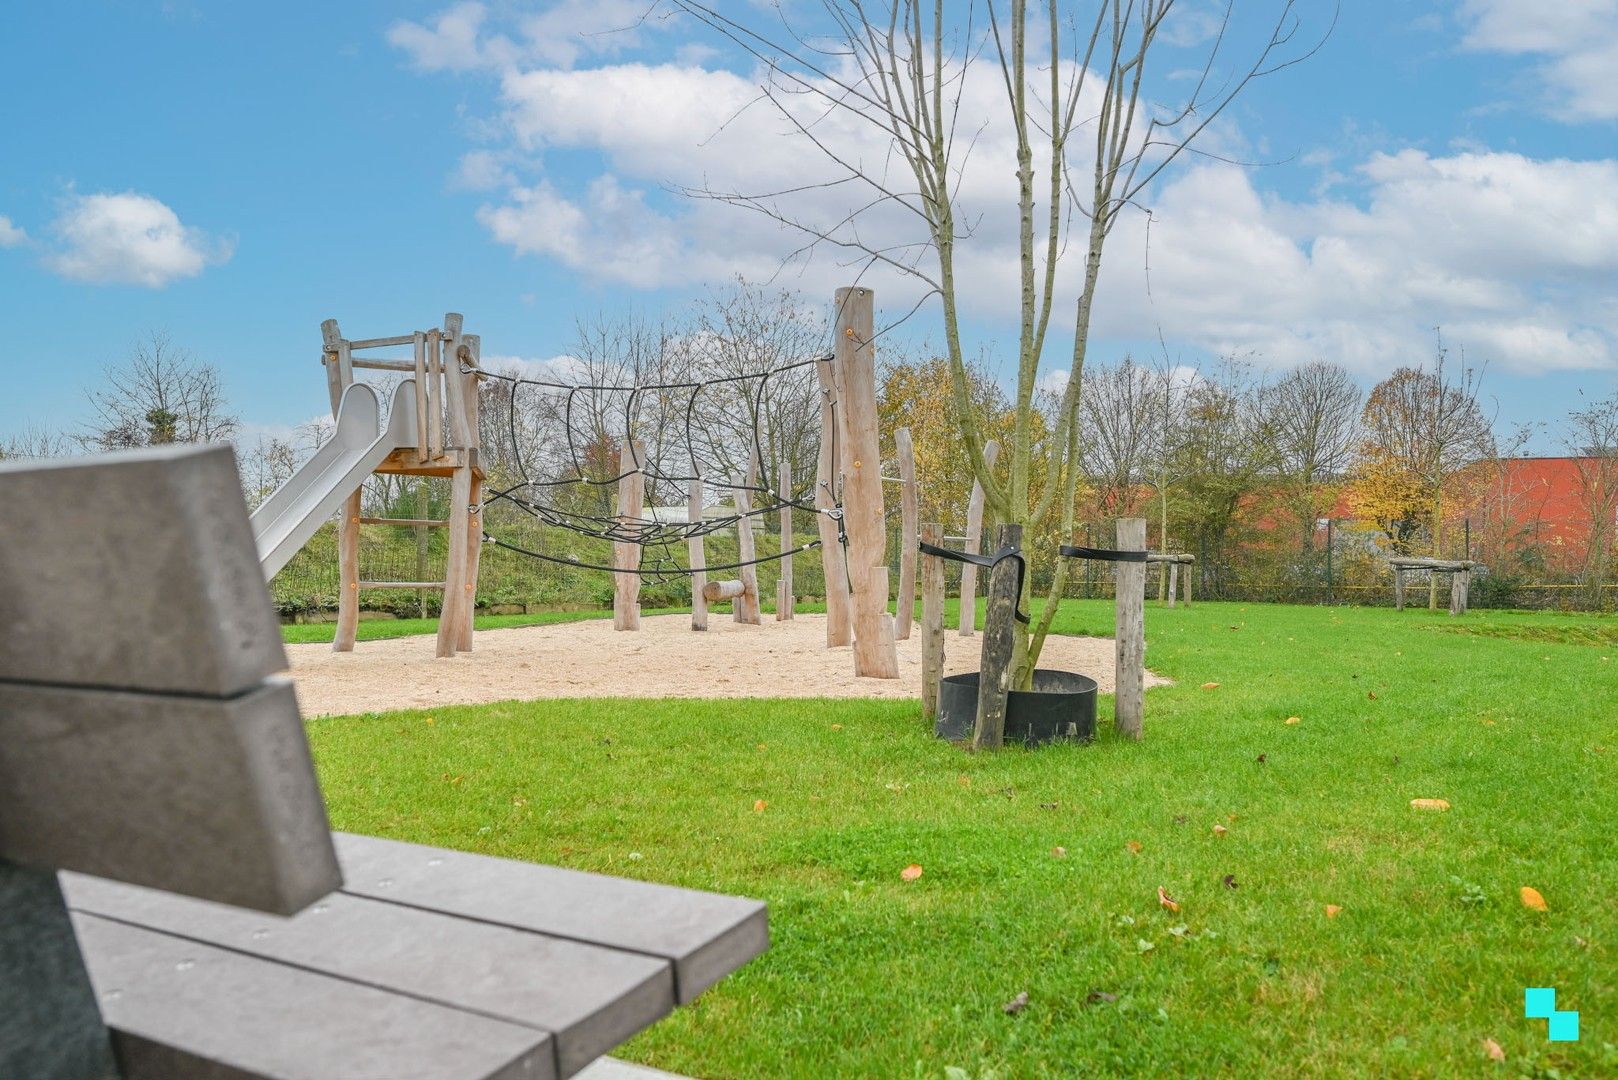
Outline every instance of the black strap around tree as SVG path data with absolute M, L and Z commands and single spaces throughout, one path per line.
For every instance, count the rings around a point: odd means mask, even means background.
M 1016 559 L 1018 607 L 1014 607 L 1014 616 L 1017 621 L 1026 625 L 1032 622 L 1028 614 L 1020 610 L 1020 605 L 1026 569 L 1026 561 L 1020 548 L 1006 544 L 991 555 L 976 555 L 919 542 L 918 549 L 922 554 L 931 555 L 949 560 L 991 569 L 1006 558 Z
M 1067 558 L 1073 558 L 1097 561 L 1143 563 L 1148 561 L 1148 552 L 1144 550 L 1127 550 L 1105 549 L 1071 545 L 1062 545 L 1059 549 L 1059 556 Z

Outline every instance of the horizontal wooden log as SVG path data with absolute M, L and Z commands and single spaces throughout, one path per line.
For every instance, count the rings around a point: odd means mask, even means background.
M 756 901 L 461 852 L 425 848 L 396 841 L 339 833 L 333 835 L 344 874 L 344 892 L 423 907 L 472 919 L 668 959 L 674 967 L 676 1001 L 682 1005 L 768 947 L 766 906 Z
M 444 581 L 422 581 L 418 582 L 406 581 L 368 581 L 362 580 L 357 583 L 361 589 L 434 589 L 443 590 L 446 586 Z
M 413 344 L 415 334 L 409 334 L 378 338 L 353 340 L 348 343 L 350 351 L 382 347 L 392 347 Z
M 240 693 L 287 666 L 280 630 L 265 584 L 231 449 L 216 447 L 164 447 L 85 459 L 0 464 L 0 506 L 5 514 L 0 552 L 0 604 L 6 629 L 5 647 L 0 649 L 0 680 L 226 696 Z
M 1147 552 L 1146 562 L 1156 564 L 1178 564 L 1187 565 L 1196 563 L 1195 556 L 1187 553 Z
M 447 527 L 448 521 L 440 519 L 367 517 L 361 516 L 359 523 L 363 525 L 377 525 L 407 527 Z
M 746 592 L 745 584 L 739 580 L 730 580 L 710 581 L 705 584 L 703 590 L 704 598 L 710 603 L 732 600 L 742 597 Z
M 174 1080 L 185 1077 L 246 1078 L 342 1077 L 346 1080 L 424 1080 L 453 1077 L 463 1080 L 537 1080 L 557 1077 L 552 1036 L 545 1031 L 321 973 L 78 912 L 72 919 L 106 1023 L 112 1031 L 124 1080 Z
M 269 920 L 252 912 L 79 875 L 63 875 L 63 888 L 72 909 L 246 954 L 547 1031 L 555 1038 L 558 1074 L 568 1076 L 669 1013 L 675 1005 L 672 966 L 667 960 L 338 892 L 291 919 Z
M 1464 560 L 1445 560 L 1430 558 L 1413 558 L 1400 557 L 1388 559 L 1389 564 L 1394 567 L 1407 570 L 1431 570 L 1441 572 L 1458 572 L 1480 568 L 1482 564 L 1474 561 Z
M 294 912 L 336 888 L 341 880 L 291 680 L 275 677 L 251 692 L 229 699 L 0 683 L 0 858 L 45 868 L 74 870 L 278 913 Z

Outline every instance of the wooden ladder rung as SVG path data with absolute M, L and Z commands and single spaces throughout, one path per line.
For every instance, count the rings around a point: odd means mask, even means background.
M 436 589 L 441 590 L 445 588 L 444 582 L 375 581 L 362 581 L 357 582 L 361 589 Z
M 436 519 L 400 518 L 372 517 L 361 517 L 358 522 L 363 525 L 384 525 L 408 527 L 447 527 L 449 521 Z

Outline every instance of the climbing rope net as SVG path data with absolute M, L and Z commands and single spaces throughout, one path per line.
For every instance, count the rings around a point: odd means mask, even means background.
M 748 493 L 750 505 L 727 514 L 682 520 L 605 513 L 598 508 L 561 505 L 555 495 L 564 489 L 612 487 L 638 472 L 655 485 L 683 485 L 725 474 L 720 445 L 708 419 L 720 391 L 745 404 L 747 453 L 759 472 L 766 458 L 758 431 L 770 381 L 833 360 L 828 354 L 755 372 L 690 381 L 634 383 L 588 383 L 529 378 L 484 370 L 482 375 L 508 385 L 504 402 L 512 468 L 521 479 L 484 497 L 483 508 L 503 500 L 543 524 L 602 541 L 637 545 L 643 550 L 639 568 L 624 568 L 535 551 L 483 531 L 483 542 L 532 558 L 606 572 L 636 574 L 660 581 L 694 572 L 679 559 L 689 541 L 732 528 L 751 528 L 751 519 L 788 509 L 825 514 L 837 523 L 839 541 L 846 546 L 840 494 L 827 484 L 828 507 L 816 506 L 816 484 L 799 493 L 784 492 L 758 476 L 715 484 L 717 489 Z M 524 458 L 519 430 L 519 393 L 539 394 L 556 414 L 565 437 L 565 454 L 554 479 L 536 478 Z M 629 467 L 598 468 L 592 477 L 590 455 L 580 451 L 577 427 L 581 420 L 598 428 L 587 448 L 601 449 L 601 419 L 609 414 L 623 417 L 614 442 L 629 449 Z M 665 468 L 666 457 L 645 454 L 634 433 L 645 410 L 654 413 L 673 467 Z M 775 560 L 820 546 L 819 539 L 746 561 L 702 567 L 705 572 L 734 569 Z M 832 460 L 836 461 L 836 398 L 830 398 L 832 424 L 823 436 L 833 440 Z

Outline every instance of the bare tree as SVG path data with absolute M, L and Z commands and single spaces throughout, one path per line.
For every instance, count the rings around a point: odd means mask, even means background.
M 1099 507 L 1106 516 L 1127 516 L 1134 511 L 1141 487 L 1149 482 L 1148 473 L 1163 433 L 1158 421 L 1162 381 L 1152 369 L 1138 364 L 1127 354 L 1116 366 L 1091 369 L 1086 375 L 1080 396 L 1081 424 L 1088 437 L 1081 450 L 1084 471 L 1095 488 Z
M 1359 439 L 1359 417 L 1364 396 L 1348 371 L 1339 365 L 1318 360 L 1291 370 L 1268 387 L 1263 405 L 1273 428 L 1277 468 L 1286 486 L 1287 502 L 1298 517 L 1306 550 L 1312 549 L 1316 524 L 1323 510 L 1329 510 L 1335 498 L 1333 483 L 1347 477 Z
M 1581 576 L 1583 584 L 1589 589 L 1592 601 L 1599 606 L 1603 589 L 1613 572 L 1615 536 L 1618 531 L 1618 390 L 1610 397 L 1569 413 L 1567 424 L 1568 443 L 1575 457 L 1581 506 L 1587 519 L 1588 531 Z
M 176 345 L 165 331 L 151 331 L 134 345 L 129 359 L 124 365 L 106 367 L 101 385 L 88 393 L 95 415 L 78 438 L 88 448 L 105 450 L 171 443 L 230 441 L 239 429 L 238 416 L 230 412 L 219 370 Z
M 1300 44 L 1295 0 L 1279 0 L 1246 58 L 1233 61 L 1232 4 L 1192 78 L 1181 101 L 1163 107 L 1143 94 L 1162 33 L 1176 9 L 1176 0 L 1101 0 L 1084 23 L 1064 18 L 1064 3 L 988 0 L 985 10 L 911 0 L 821 0 L 822 19 L 813 26 L 747 24 L 700 0 L 671 0 L 672 6 L 719 32 L 761 62 L 767 72 L 761 98 L 830 170 L 830 176 L 781 191 L 751 192 L 704 189 L 693 193 L 745 207 L 804 237 L 804 250 L 831 249 L 863 268 L 882 266 L 919 280 L 939 301 L 961 436 L 994 518 L 1035 532 L 1047 515 L 1057 514 L 1062 535 L 1071 535 L 1080 467 L 1079 402 L 1092 310 L 1106 240 L 1121 217 L 1252 81 L 1311 55 L 1319 44 Z M 960 196 L 972 149 L 989 126 L 1009 134 L 1014 165 L 1015 234 L 1020 292 L 1013 437 L 994 473 L 983 459 L 983 421 L 973 410 L 960 324 L 962 300 L 958 266 L 986 218 Z M 1070 376 L 1050 432 L 1038 431 L 1035 399 L 1048 331 L 1055 319 L 1071 320 Z M 1067 562 L 1059 560 L 1044 610 L 1031 632 L 1017 624 L 1013 665 L 1018 685 L 1026 686 L 1066 584 Z M 991 83 L 1003 89 L 1003 113 L 980 118 L 974 91 Z M 1057 286 L 1070 240 L 1084 252 L 1076 289 Z M 806 192 L 847 194 L 841 210 L 805 210 Z M 988 84 L 978 82 L 974 64 L 985 53 L 998 63 Z M 1035 463 L 1036 443 L 1048 447 L 1047 461 Z M 1071 317 L 1056 313 L 1073 292 Z M 833 113 L 849 123 L 824 123 Z
M 72 441 L 62 433 L 34 424 L 28 424 L 14 434 L 0 439 L 0 460 L 13 459 L 39 459 L 63 456 L 71 451 Z

